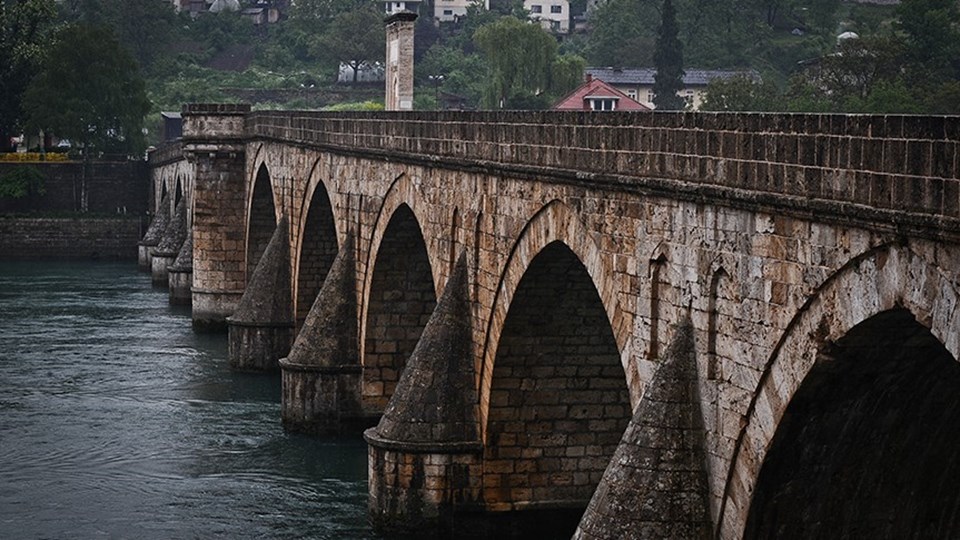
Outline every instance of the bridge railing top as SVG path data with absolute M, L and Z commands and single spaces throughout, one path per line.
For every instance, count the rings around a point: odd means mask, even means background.
M 389 154 L 395 159 L 450 162 L 454 166 L 494 167 L 537 176 L 568 177 L 580 182 L 607 183 L 619 187 L 690 192 L 726 196 L 737 189 L 735 196 L 753 200 L 775 197 L 778 206 L 816 200 L 931 217 L 960 218 L 960 116 L 862 115 L 743 113 L 596 113 L 580 111 L 495 112 L 329 112 L 263 111 L 248 114 L 245 124 L 247 138 L 270 139 L 360 153 Z
M 183 145 L 178 139 L 174 141 L 168 141 L 161 144 L 148 152 L 148 164 L 153 167 L 184 159 L 183 152 Z

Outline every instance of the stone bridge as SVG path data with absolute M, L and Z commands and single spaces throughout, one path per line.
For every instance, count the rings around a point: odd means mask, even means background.
M 960 373 L 960 243 L 960 117 L 677 113 L 486 112 L 350 113 L 255 112 L 238 105 L 191 105 L 184 107 L 184 138 L 152 156 L 159 220 L 178 250 L 143 249 L 143 261 L 191 302 L 197 329 L 229 328 L 231 363 L 239 369 L 283 372 L 283 423 L 290 430 L 326 433 L 368 426 L 371 518 L 384 530 L 450 524 L 471 513 L 569 512 L 577 538 L 955 537 L 960 534 Z

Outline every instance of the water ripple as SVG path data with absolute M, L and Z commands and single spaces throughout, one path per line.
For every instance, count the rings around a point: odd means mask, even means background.
M 0 394 L 0 538 L 333 538 L 360 539 L 374 537 L 366 522 L 366 448 L 360 438 L 325 439 L 288 435 L 279 426 L 279 378 L 229 372 L 224 336 L 199 336 L 190 331 L 189 312 L 168 307 L 166 291 L 152 289 L 148 275 L 138 274 L 132 265 L 56 263 L 0 263 Z

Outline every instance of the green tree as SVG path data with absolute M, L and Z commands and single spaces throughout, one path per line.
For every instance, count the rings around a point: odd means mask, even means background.
M 480 28 L 474 35 L 474 40 L 484 55 L 489 69 L 489 78 L 484 98 L 485 105 L 494 108 L 510 107 L 509 98 L 539 94 L 548 88 L 550 77 L 550 69 L 557 56 L 558 46 L 555 39 L 538 25 L 521 21 L 511 16 L 506 16 Z
M 14 168 L 5 174 L 0 176 L 0 198 L 16 199 L 33 198 L 43 195 L 45 192 L 45 177 L 36 167 L 30 166 L 20 166 Z
M 51 0 L 25 0 L 17 2 L 0 1 L 0 152 L 8 149 L 10 137 L 18 134 L 22 128 L 22 97 L 31 79 L 40 71 L 49 38 L 56 26 L 56 4 Z
M 58 41 L 51 49 L 42 70 L 27 88 L 24 99 L 27 126 L 35 130 L 45 130 L 73 140 L 83 146 L 86 159 L 98 151 L 115 151 L 140 152 L 143 146 L 143 118 L 150 106 L 136 62 L 109 29 L 73 24 L 58 35 Z
M 739 75 L 728 78 L 717 78 L 710 81 L 707 87 L 701 110 L 710 111 L 774 111 L 778 109 L 780 102 L 777 89 L 773 83 L 766 81 L 757 81 L 746 75 Z
M 655 107 L 660 110 L 681 110 L 686 106 L 686 102 L 678 93 L 683 87 L 683 57 L 682 44 L 679 39 L 675 11 L 671 0 L 664 0 L 660 27 L 654 54 L 654 65 L 656 69 L 653 86 Z
M 955 0 L 904 0 L 896 10 L 900 20 L 898 26 L 905 35 L 910 62 L 904 66 L 911 78 L 911 84 L 925 86 L 929 83 L 936 84 L 955 79 L 960 75 L 960 11 Z
M 93 26 L 106 26 L 111 27 L 121 43 L 131 51 L 141 66 L 146 68 L 152 64 L 157 55 L 172 38 L 177 22 L 176 14 L 169 3 L 155 0 L 126 0 L 119 2 L 115 0 L 70 0 L 64 4 L 66 20 Z
M 651 3 L 634 0 L 608 0 L 596 9 L 591 18 L 593 29 L 589 36 L 586 48 L 587 59 L 592 65 L 609 66 L 649 66 L 652 61 L 651 51 L 654 47 L 656 22 L 660 17 Z
M 583 82 L 583 75 L 586 68 L 586 60 L 578 55 L 572 54 L 565 54 L 557 57 L 551 65 L 550 70 L 550 79 L 548 87 L 551 95 L 558 98 L 563 96 L 575 89 Z
M 368 4 L 363 7 L 338 14 L 326 32 L 321 36 L 320 43 L 331 57 L 350 66 L 353 70 L 353 82 L 356 82 L 360 65 L 382 60 L 385 52 L 385 35 L 383 23 L 383 15 L 377 4 Z

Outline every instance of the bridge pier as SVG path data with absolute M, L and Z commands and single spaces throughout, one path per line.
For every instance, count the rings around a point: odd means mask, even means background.
M 435 310 L 431 316 L 378 425 L 363 433 L 369 447 L 369 513 L 374 526 L 384 532 L 407 532 L 451 526 L 456 512 L 480 509 L 482 488 L 482 445 L 480 441 L 475 370 L 473 361 L 466 258 L 462 254 Z
M 188 233 L 174 262 L 168 266 L 168 275 L 169 303 L 173 305 L 191 305 L 192 268 L 193 266 L 193 248 L 192 233 Z
M 151 255 L 151 267 L 152 281 L 155 286 L 167 287 L 169 282 L 168 273 L 168 268 L 176 259 L 187 235 L 187 222 L 185 202 L 181 200 L 178 204 L 174 214 L 167 226 L 158 245 L 150 251 Z
M 679 327 L 621 440 L 591 500 L 574 536 L 577 540 L 619 539 L 623 538 L 710 539 L 710 517 L 708 508 L 703 425 L 700 407 L 693 327 L 688 318 Z
M 355 254 L 354 236 L 350 233 L 335 259 L 293 345 L 289 356 L 280 360 L 282 375 L 282 392 L 281 415 L 284 428 L 293 432 L 322 433 L 337 433 L 354 428 L 370 426 L 362 411 L 361 381 L 362 369 L 359 358 L 357 314 Z
M 195 165 L 193 228 L 194 255 L 193 268 L 192 307 L 193 328 L 198 331 L 222 331 L 226 329 L 226 317 L 235 310 L 243 294 L 246 279 L 244 242 L 247 195 L 244 127 L 246 114 L 251 110 L 248 104 L 190 104 L 183 107 L 183 152 Z
M 228 355 L 231 366 L 235 369 L 253 371 L 275 371 L 279 369 L 278 360 L 286 356 L 290 350 L 294 326 L 292 306 L 288 219 L 284 216 L 280 220 L 252 276 L 235 312 L 226 319 L 228 327 Z
M 138 266 L 141 271 L 146 272 L 151 272 L 152 268 L 151 252 L 160 242 L 162 236 L 167 227 L 171 217 L 168 211 L 168 201 L 165 195 L 158 206 L 159 210 L 155 215 L 142 239 L 138 244 Z

